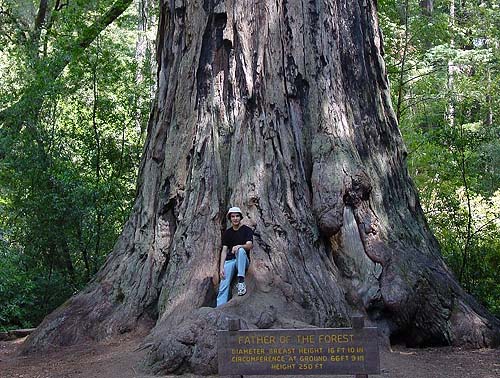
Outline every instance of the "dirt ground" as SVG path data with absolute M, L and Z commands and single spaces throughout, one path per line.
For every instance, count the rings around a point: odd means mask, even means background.
M 99 344 L 88 344 L 65 348 L 59 351 L 44 355 L 18 356 L 17 350 L 23 339 L 6 342 L 0 342 L 0 378 L 66 378 L 70 377 L 87 378 L 152 378 L 139 372 L 137 367 L 138 363 L 145 354 L 145 350 L 137 350 L 141 340 L 130 336 L 121 339 Z M 442 348 L 416 349 L 409 349 L 401 347 L 393 347 L 392 350 L 381 351 L 381 377 L 422 378 L 500 378 L 500 349 L 468 350 L 448 347 Z M 185 377 L 196 378 L 192 374 Z

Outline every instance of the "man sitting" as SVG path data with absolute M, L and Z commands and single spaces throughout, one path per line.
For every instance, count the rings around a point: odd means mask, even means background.
M 230 285 L 236 270 L 238 280 L 237 289 L 240 296 L 246 294 L 245 274 L 249 264 L 249 253 L 253 245 L 253 232 L 251 228 L 240 223 L 243 218 L 243 214 L 239 207 L 231 207 L 227 213 L 227 217 L 231 223 L 231 227 L 224 232 L 222 240 L 223 247 L 222 248 L 220 264 L 220 275 L 221 279 L 217 299 L 217 307 L 225 303 L 229 300 L 230 290 Z

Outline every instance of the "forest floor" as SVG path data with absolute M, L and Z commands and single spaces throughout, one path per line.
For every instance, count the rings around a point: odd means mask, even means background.
M 67 378 L 71 377 L 86 378 L 147 378 L 152 377 L 140 373 L 137 367 L 139 362 L 146 352 L 138 349 L 141 339 L 128 336 L 105 343 L 93 344 L 83 344 L 62 349 L 58 351 L 42 355 L 18 356 L 17 351 L 23 339 L 0 342 L 0 378 Z M 381 377 L 408 378 L 500 378 L 500 349 L 489 349 L 471 350 L 449 347 L 421 349 L 411 349 L 398 346 L 394 346 L 389 350 L 381 350 Z M 193 374 L 184 377 L 196 378 Z

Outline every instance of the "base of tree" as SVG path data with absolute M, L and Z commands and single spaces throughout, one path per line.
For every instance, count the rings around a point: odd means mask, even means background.
M 170 315 L 158 320 L 154 326 L 153 320 L 144 316 L 138 318 L 125 311 L 124 306 L 106 301 L 101 285 L 93 285 L 93 289 L 74 297 L 45 319 L 39 328 L 28 339 L 22 349 L 24 354 L 39 351 L 47 351 L 56 347 L 72 345 L 92 340 L 97 341 L 125 332 L 151 330 L 140 348 L 147 348 L 148 352 L 141 365 L 141 371 L 157 375 L 191 373 L 204 375 L 217 374 L 217 330 L 228 329 L 228 319 L 241 318 L 242 329 L 297 328 L 320 327 L 349 327 L 349 316 L 333 319 L 324 319 L 323 323 L 315 324 L 314 309 L 302 307 L 291 299 L 294 295 L 284 295 L 288 285 L 281 283 L 265 287 L 255 280 L 251 269 L 248 284 L 248 293 L 241 297 L 236 296 L 220 308 L 202 307 L 186 314 L 182 311 L 173 311 Z M 387 308 L 381 311 L 378 320 L 375 312 L 363 314 L 368 317 L 367 324 L 379 326 L 380 344 L 388 346 L 389 342 L 419 347 L 452 345 L 476 348 L 499 346 L 500 336 L 498 320 L 487 315 L 473 299 L 467 296 L 462 299 L 448 300 L 454 304 L 447 314 L 447 320 L 442 325 L 430 323 L 428 319 L 439 318 L 428 312 L 425 324 L 419 324 L 419 314 L 413 314 L 413 319 L 404 327 L 398 326 L 399 318 L 389 316 Z M 484 317 L 473 311 L 465 301 L 471 301 L 479 312 L 483 311 Z M 433 311 L 439 315 L 444 312 L 432 306 L 424 311 Z M 349 311 L 357 312 L 348 305 Z

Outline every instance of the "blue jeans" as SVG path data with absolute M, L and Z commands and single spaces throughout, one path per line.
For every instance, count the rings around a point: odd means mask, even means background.
M 244 248 L 239 248 L 236 254 L 236 259 L 224 261 L 224 277 L 221 281 L 219 286 L 219 290 L 217 298 L 217 308 L 229 300 L 230 290 L 230 285 L 232 280 L 234 276 L 235 271 L 237 270 L 237 277 L 245 277 L 246 270 L 249 264 L 247 254 Z

